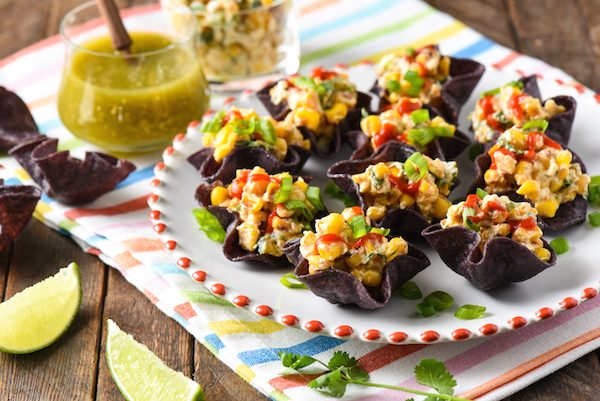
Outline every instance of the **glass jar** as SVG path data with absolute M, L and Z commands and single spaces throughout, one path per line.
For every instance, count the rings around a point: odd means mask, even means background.
M 198 51 L 203 60 L 204 70 L 206 76 L 215 90 L 242 90 L 256 79 L 285 76 L 295 73 L 299 67 L 299 47 L 298 30 L 292 0 L 160 0 L 167 10 L 173 6 L 172 17 L 177 18 L 176 13 L 181 5 L 188 6 L 196 18 L 198 25 Z
M 195 18 L 187 7 L 179 7 L 180 19 L 176 30 L 171 30 L 164 13 L 157 11 L 124 22 L 134 42 L 129 53 L 114 51 L 106 27 L 93 0 L 76 8 L 64 17 L 60 29 L 66 47 L 66 60 L 58 98 L 58 111 L 63 124 L 73 135 L 110 151 L 123 152 L 144 152 L 164 147 L 178 132 L 183 132 L 191 121 L 200 119 L 208 108 L 209 98 L 208 88 L 196 49 L 196 31 Z

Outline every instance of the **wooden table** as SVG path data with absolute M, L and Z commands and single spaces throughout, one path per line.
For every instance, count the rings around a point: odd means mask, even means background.
M 82 269 L 84 297 L 81 309 L 74 324 L 58 342 L 46 349 L 31 355 L 15 356 L 0 354 L 0 400 L 24 400 L 122 400 L 109 375 L 104 355 L 106 318 L 111 318 L 151 349 L 171 367 L 191 376 L 203 386 L 209 401 L 262 401 L 266 399 L 196 342 L 182 327 L 164 315 L 116 271 L 106 266 L 96 257 L 83 253 L 73 242 L 33 220 L 11 249 L 0 252 L 0 300 L 7 299 L 17 292 L 55 273 L 58 268 L 76 260 Z M 600 92 L 600 0 L 427 0 L 433 5 L 453 15 L 498 42 L 547 61 L 567 71 L 584 84 Z M 61 16 L 81 0 L 40 0 L 0 0 L 0 58 L 56 32 Z M 599 353 L 594 352 L 511 397 L 510 401 L 590 401 L 600 399 L 600 374 Z M 128 0 L 121 5 L 131 6 L 144 1 Z

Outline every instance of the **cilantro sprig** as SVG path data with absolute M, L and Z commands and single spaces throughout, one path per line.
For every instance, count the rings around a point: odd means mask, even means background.
M 369 382 L 369 374 L 359 366 L 358 360 L 344 351 L 336 351 L 327 364 L 311 356 L 282 352 L 278 354 L 283 366 L 287 368 L 284 374 L 296 372 L 315 364 L 320 365 L 326 369 L 317 377 L 308 383 L 308 387 L 330 396 L 341 398 L 346 392 L 346 387 L 350 384 L 364 386 L 390 389 L 416 395 L 426 396 L 428 400 L 471 401 L 454 395 L 455 388 L 457 383 L 443 362 L 433 359 L 423 359 L 415 368 L 415 379 L 421 385 L 431 388 L 434 392 L 424 391 L 403 387 Z

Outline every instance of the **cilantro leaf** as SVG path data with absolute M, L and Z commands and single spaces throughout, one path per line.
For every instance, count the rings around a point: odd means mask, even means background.
M 344 351 L 336 351 L 333 355 L 328 364 L 328 366 L 331 370 L 335 370 L 341 367 L 346 367 L 351 368 L 357 366 L 357 361 L 354 357 L 350 357 L 348 353 Z
M 356 366 L 349 369 L 347 369 L 346 373 L 348 377 L 352 380 L 361 381 L 366 381 L 370 378 L 368 372 L 362 369 L 357 366 Z
M 443 362 L 433 359 L 423 359 L 415 368 L 415 378 L 419 384 L 433 388 L 440 394 L 453 395 L 454 393 L 454 388 L 457 384 L 452 375 L 448 370 Z
M 294 370 L 296 370 L 307 367 L 311 365 L 317 361 L 317 360 L 309 356 L 285 352 L 279 352 L 278 354 L 284 367 Z
M 341 397 L 345 394 L 347 382 L 342 376 L 341 370 L 338 369 L 322 375 L 314 379 L 308 383 L 308 387 L 316 389 L 325 394 L 330 395 L 334 397 Z

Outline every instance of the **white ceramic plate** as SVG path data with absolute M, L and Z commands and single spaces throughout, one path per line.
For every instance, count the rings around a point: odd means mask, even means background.
M 366 311 L 353 307 L 334 305 L 306 290 L 293 290 L 282 286 L 279 280 L 288 269 L 278 269 L 229 261 L 223 256 L 220 244 L 210 241 L 197 227 L 190 209 L 197 207 L 193 193 L 201 180 L 196 170 L 185 159 L 201 147 L 198 129 L 190 126 L 187 134 L 176 137 L 173 146 L 164 151 L 164 161 L 157 165 L 150 202 L 155 229 L 179 265 L 197 281 L 216 294 L 253 313 L 299 328 L 346 339 L 398 343 L 421 343 L 464 340 L 508 331 L 551 317 L 596 295 L 600 276 L 597 259 L 597 249 L 600 244 L 600 228 L 594 229 L 587 223 L 562 233 L 569 241 L 572 250 L 560 256 L 557 265 L 525 282 L 508 286 L 491 292 L 480 291 L 444 265 L 437 254 L 428 247 L 421 246 L 431 261 L 431 265 L 414 278 L 425 294 L 435 290 L 443 290 L 453 295 L 457 306 L 469 303 L 487 306 L 487 312 L 484 318 L 467 321 L 456 319 L 452 312 L 444 312 L 430 318 L 417 317 L 415 306 L 419 301 L 407 301 L 395 295 L 386 307 L 376 311 Z M 578 93 L 575 89 L 553 81 L 540 79 L 539 84 L 544 98 L 566 93 L 577 98 L 578 108 L 570 146 L 583 158 L 591 175 L 600 173 L 600 142 L 596 117 L 600 111 L 600 105 L 590 93 Z M 466 115 L 473 109 L 479 93 L 520 77 L 516 72 L 489 68 L 461 113 L 460 127 L 467 133 Z M 312 157 L 305 167 L 305 173 L 316 177 L 315 182 L 322 186 L 326 183 L 325 171 L 333 161 Z M 373 81 L 372 67 L 360 66 L 348 71 L 360 90 L 366 91 Z M 459 163 L 462 186 L 453 192 L 452 199 L 462 196 L 473 175 L 473 165 L 464 154 Z M 264 110 L 253 95 L 245 93 L 235 103 Z M 341 210 L 341 204 L 326 199 L 329 210 Z M 348 158 L 349 150 L 336 159 Z

